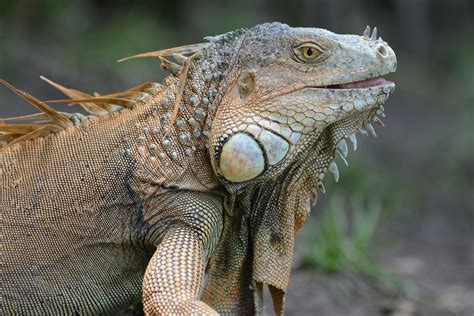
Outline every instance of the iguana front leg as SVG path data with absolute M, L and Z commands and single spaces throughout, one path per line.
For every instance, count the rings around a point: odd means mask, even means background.
M 196 233 L 187 227 L 178 227 L 167 233 L 158 247 L 149 264 L 146 271 L 143 286 L 143 300 L 145 313 L 155 315 L 218 315 L 213 309 L 199 299 L 201 287 L 204 278 L 205 260 L 202 242 Z
M 220 199 L 201 193 L 186 192 L 175 195 L 169 199 L 161 200 L 156 203 L 160 205 L 159 217 L 167 217 L 171 226 L 157 245 L 157 248 L 148 265 L 145 273 L 143 285 L 143 303 L 145 313 L 149 315 L 219 315 L 210 306 L 199 300 L 202 293 L 205 267 L 209 255 L 215 246 L 220 235 L 222 227 L 222 205 Z

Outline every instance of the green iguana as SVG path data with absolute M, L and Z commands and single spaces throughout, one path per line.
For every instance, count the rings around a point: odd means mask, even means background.
M 132 57 L 160 57 L 163 68 L 171 73 L 160 83 L 146 83 L 123 92 L 106 95 L 90 94 L 67 88 L 43 78 L 72 99 L 54 101 L 81 105 L 91 116 L 61 112 L 3 81 L 6 86 L 41 110 L 40 114 L 1 120 L 0 124 L 1 226 L 1 315 L 111 314 L 142 299 L 145 313 L 170 315 L 261 314 L 263 307 L 263 287 L 268 285 L 276 314 L 283 314 L 285 296 L 291 268 L 294 239 L 316 200 L 316 190 L 325 191 L 322 181 L 328 169 L 338 180 L 337 155 L 344 160 L 347 154 L 346 137 L 356 146 L 355 132 L 373 131 L 372 122 L 383 124 L 377 116 L 384 116 L 382 105 L 394 90 L 394 84 L 380 77 L 396 70 L 396 58 L 392 49 L 368 27 L 362 36 L 337 34 L 317 28 L 293 28 L 277 22 L 206 38 L 207 42 L 138 55 Z

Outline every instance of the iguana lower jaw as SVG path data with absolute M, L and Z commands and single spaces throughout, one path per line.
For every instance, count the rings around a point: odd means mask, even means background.
M 364 99 L 357 99 L 352 103 L 346 103 L 341 106 L 346 108 L 346 117 L 328 126 L 323 132 L 316 142 L 315 147 L 322 148 L 314 159 L 314 164 L 318 168 L 311 170 L 319 179 L 321 183 L 327 171 L 332 173 L 336 182 L 339 180 L 339 171 L 336 162 L 336 158 L 340 158 L 343 163 L 348 165 L 347 157 L 349 152 L 346 140 L 351 142 L 355 152 L 357 148 L 357 133 L 364 135 L 370 134 L 376 137 L 376 133 L 372 123 L 384 126 L 382 121 L 378 116 L 385 117 L 383 104 L 393 91 L 395 87 L 393 83 L 389 83 L 380 88 L 380 93 L 368 98 L 369 101 L 361 101 Z M 319 189 L 324 192 L 324 185 L 318 183 Z
M 346 140 L 351 142 L 355 151 L 357 148 L 357 132 L 368 136 L 368 132 L 376 137 L 375 130 L 372 123 L 384 126 L 380 117 L 385 117 L 383 104 L 393 92 L 396 84 L 381 77 L 376 77 L 359 81 L 342 83 L 329 86 L 310 87 L 311 90 L 320 95 L 330 94 L 336 100 L 344 100 L 344 101 L 336 103 L 339 110 L 340 110 L 334 121 L 322 129 L 311 150 L 310 150 L 300 158 L 305 161 L 301 167 L 308 174 L 312 175 L 315 179 L 316 187 L 308 189 L 313 190 L 318 189 L 324 193 L 326 192 L 322 181 L 328 171 L 332 173 L 336 182 L 339 180 L 339 170 L 335 158 L 339 158 L 344 164 L 348 165 L 347 157 L 349 152 Z M 312 201 L 315 202 L 315 196 Z
M 376 78 L 371 78 L 358 81 L 355 81 L 343 83 L 324 86 L 316 86 L 313 88 L 330 89 L 348 89 L 355 90 L 371 88 L 372 87 L 383 86 L 391 83 L 391 82 L 381 77 L 374 77 Z

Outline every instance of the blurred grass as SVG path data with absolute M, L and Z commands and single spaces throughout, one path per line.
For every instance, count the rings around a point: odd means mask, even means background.
M 353 269 L 365 273 L 370 273 L 370 268 L 376 265 L 373 256 L 373 245 L 375 233 L 379 225 L 379 221 L 381 213 L 381 208 L 380 203 L 373 200 L 366 206 L 363 205 L 361 197 L 353 195 L 349 202 L 337 194 L 333 194 L 329 205 L 320 218 L 316 228 L 315 233 L 310 239 L 310 250 L 303 260 L 304 265 L 320 269 L 325 272 L 333 273 L 343 271 L 349 269 Z
M 376 232 L 380 227 L 383 210 L 380 201 L 375 198 L 364 200 L 360 194 L 354 194 L 348 199 L 341 196 L 339 191 L 332 195 L 330 201 L 323 214 L 320 215 L 312 233 L 304 240 L 305 248 L 301 263 L 302 267 L 330 274 L 340 274 L 350 279 L 354 274 L 364 278 L 373 286 L 383 291 L 418 299 L 418 290 L 412 283 L 400 277 L 378 262 L 376 258 Z

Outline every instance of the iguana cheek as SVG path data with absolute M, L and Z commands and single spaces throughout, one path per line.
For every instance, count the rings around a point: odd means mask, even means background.
M 241 182 L 253 179 L 262 173 L 265 168 L 265 160 L 263 151 L 257 141 L 247 134 L 243 133 L 238 133 L 231 136 L 227 142 L 223 145 L 219 162 L 219 169 L 222 176 L 229 181 L 234 182 Z
M 288 152 L 289 148 L 289 143 L 279 136 L 273 133 L 266 130 L 263 130 L 260 134 L 258 139 L 264 148 L 267 158 L 269 165 L 274 165 L 280 162 L 285 157 Z

